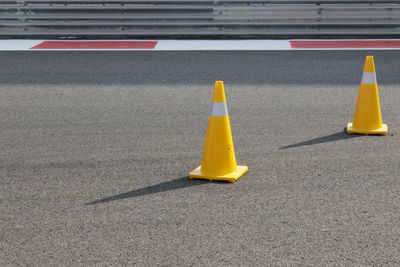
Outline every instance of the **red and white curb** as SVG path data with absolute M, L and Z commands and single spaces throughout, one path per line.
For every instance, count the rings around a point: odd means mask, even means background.
M 400 49 L 400 39 L 377 39 L 373 40 L 369 39 L 345 40 L 267 40 L 25 40 L 11 39 L 9 40 L 0 40 L 0 51 L 22 51 L 26 50 L 35 51 L 48 51 L 52 50 L 65 51 L 77 50 L 75 51 L 100 50 L 112 51 L 116 50 L 125 51 L 131 50 L 142 51 L 209 51 L 213 50 L 220 51 L 227 51 L 232 50 L 237 51 L 244 50 L 248 51 L 279 50 L 395 50 Z

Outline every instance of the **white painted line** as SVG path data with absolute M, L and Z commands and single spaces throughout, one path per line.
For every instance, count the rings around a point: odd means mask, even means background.
M 85 40 L 32 40 L 11 39 L 7 40 L 0 40 L 0 51 L 19 51 L 23 50 L 40 51 L 248 51 L 303 50 L 400 50 L 400 39 L 323 39 L 279 40 L 157 40 L 93 40 L 89 41 Z M 119 48 L 102 47 L 94 45 L 95 48 L 79 47 L 70 48 L 70 46 L 51 46 L 56 42 L 69 42 L 73 43 L 86 42 L 107 42 L 118 43 L 114 46 Z M 156 42 L 155 48 L 133 48 L 122 45 L 123 42 Z M 42 45 L 35 49 L 31 49 L 43 42 L 46 42 L 49 46 Z
M 269 50 L 290 50 L 292 49 L 288 40 L 160 40 L 154 50 L 167 51 L 209 51 L 213 50 L 224 51 L 244 51 L 242 50 L 249 51 L 254 50 L 258 51 Z
M 0 50 L 6 51 L 29 50 L 31 49 L 37 51 L 90 51 L 94 50 L 109 51 L 215 51 L 249 51 L 256 50 L 254 51 L 272 50 L 290 50 L 292 49 L 288 40 L 158 40 L 130 40 L 133 41 L 153 41 L 157 42 L 156 48 L 146 49 L 123 48 L 121 49 L 86 49 L 82 48 L 74 49 L 53 48 L 49 49 L 32 49 L 34 47 L 46 41 L 52 42 L 52 40 L 29 40 L 14 39 L 10 40 L 0 40 Z M 99 42 L 125 42 L 128 40 L 95 40 Z M 65 40 L 62 42 L 84 42 L 84 40 Z M 61 40 L 53 40 L 53 42 L 59 41 Z
M 32 47 L 42 42 L 42 40 L 22 40 L 12 39 L 10 40 L 0 40 L 0 51 L 19 51 L 28 50 Z

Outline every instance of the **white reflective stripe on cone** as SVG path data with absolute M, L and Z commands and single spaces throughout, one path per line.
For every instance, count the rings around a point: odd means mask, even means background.
M 212 109 L 211 116 L 228 116 L 228 112 L 226 102 L 213 102 L 212 105 Z
M 376 73 L 364 72 L 363 74 L 361 83 L 364 84 L 376 84 L 377 82 L 376 77 Z

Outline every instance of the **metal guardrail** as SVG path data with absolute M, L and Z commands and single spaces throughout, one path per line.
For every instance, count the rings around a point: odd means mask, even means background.
M 0 37 L 12 38 L 33 37 L 94 37 L 112 38 L 131 37 L 282 37 L 339 36 L 363 36 L 372 37 L 377 36 L 400 37 L 400 1 L 332 0 L 296 0 L 273 0 L 267 1 L 257 0 L 253 1 L 239 0 L 160 0 L 156 1 L 148 0 L 105 0 L 101 1 L 89 0 L 20 0 L 12 1 L 0 1 Z

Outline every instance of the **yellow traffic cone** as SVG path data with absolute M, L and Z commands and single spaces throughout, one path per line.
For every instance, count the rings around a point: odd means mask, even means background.
M 189 174 L 190 178 L 206 179 L 211 181 L 214 180 L 218 180 L 234 182 L 244 174 L 248 170 L 248 166 L 237 166 L 235 156 L 227 108 L 223 82 L 221 81 L 216 81 L 213 97 L 212 112 L 209 121 L 201 166 L 197 168 Z
M 382 124 L 380 106 L 379 100 L 377 83 L 374 63 L 373 56 L 367 56 L 365 61 L 364 70 L 360 86 L 357 104 L 354 116 L 352 123 L 348 123 L 347 128 L 347 133 L 350 134 L 354 133 L 363 134 L 377 134 L 386 135 L 388 132 L 388 128 L 386 124 Z

